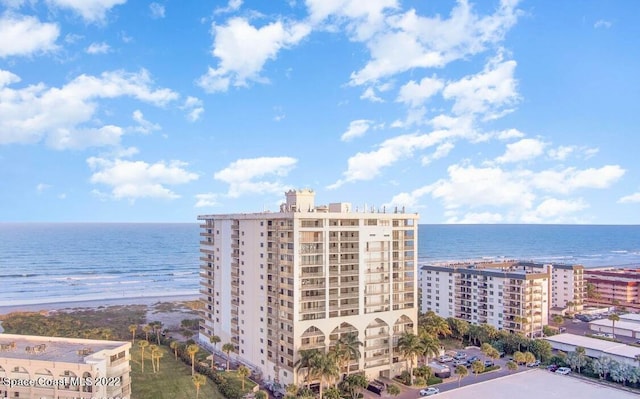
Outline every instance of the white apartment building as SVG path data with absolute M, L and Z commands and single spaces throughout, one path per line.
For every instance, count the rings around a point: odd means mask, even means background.
M 220 345 L 229 342 L 235 344 L 238 360 L 260 371 L 265 379 L 287 384 L 301 382 L 294 369 L 299 350 L 316 348 L 327 351 L 343 334 L 355 334 L 364 345 L 361 349 L 362 357 L 349 366 L 351 370 L 363 370 L 371 377 L 396 375 L 402 371 L 405 363 L 397 351 L 397 339 L 403 331 L 417 331 L 417 214 L 383 210 L 362 212 L 354 211 L 349 203 L 337 203 L 321 206 L 314 205 L 314 193 L 311 189 L 286 192 L 286 201 L 277 213 L 268 212 L 201 216 L 201 292 L 205 307 L 201 324 L 200 342 L 210 347 L 209 337 L 214 334 L 223 339 Z
M 584 266 L 580 265 L 552 264 L 552 296 L 551 307 L 559 309 L 566 309 L 572 312 L 580 312 L 583 308 L 584 302 L 586 295 L 586 282 L 584 279 Z
M 463 319 L 473 324 L 489 324 L 499 329 L 522 333 L 529 336 L 540 336 L 544 325 L 548 324 L 551 287 L 551 270 L 549 266 L 518 262 L 495 263 L 491 262 L 479 262 L 421 266 L 421 313 L 430 310 L 445 318 L 452 317 Z
M 100 398 L 131 398 L 129 351 L 132 343 L 126 342 L 8 334 L 0 334 L 0 398 L 76 399 Z

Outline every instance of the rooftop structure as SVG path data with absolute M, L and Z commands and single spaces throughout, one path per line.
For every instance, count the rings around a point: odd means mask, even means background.
M 605 398 L 628 399 L 637 398 L 637 394 L 597 383 L 549 372 L 541 369 L 532 369 L 525 372 L 521 372 L 490 380 L 439 393 L 436 397 L 440 399 L 475 399 L 480 398 L 503 399 L 510 399 L 516 396 L 520 399 L 563 398 L 600 399 Z
M 605 340 L 566 333 L 543 338 L 550 343 L 553 349 L 561 350 L 565 352 L 575 351 L 575 348 L 579 346 L 585 348 L 586 355 L 594 358 L 598 358 L 602 356 L 606 356 L 619 362 L 634 366 L 638 366 L 634 356 L 640 355 L 640 348 L 633 346 Z
M 315 206 L 313 190 L 288 191 L 278 213 L 267 212 L 239 214 L 201 215 L 201 291 L 204 309 L 200 339 L 203 344 L 209 345 L 209 337 L 214 334 L 235 345 L 238 359 L 263 374 L 263 378 L 285 384 L 301 382 L 294 367 L 300 349 L 326 349 L 335 345 L 339 338 L 354 334 L 364 345 L 361 349 L 362 357 L 348 366 L 352 370 L 364 370 L 370 377 L 397 375 L 406 365 L 396 350 L 398 338 L 403 331 L 417 331 L 417 278 L 415 262 L 417 258 L 417 214 L 406 214 L 396 209 L 387 213 L 385 209 L 354 209 L 349 202 Z
M 103 397 L 130 397 L 129 358 L 129 351 L 131 344 L 127 342 L 6 334 L 0 334 L 0 381 L 28 381 L 27 387 L 22 384 L 13 386 L 5 384 L 0 386 L 0 397 L 73 397 L 80 398 Z

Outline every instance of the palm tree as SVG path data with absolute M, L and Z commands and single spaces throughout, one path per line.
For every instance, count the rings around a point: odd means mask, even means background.
M 150 343 L 146 340 L 140 340 L 138 343 L 139 346 L 141 350 L 141 372 L 144 373 L 144 350 L 149 344 Z
M 160 345 L 160 333 L 162 329 L 163 324 L 159 321 L 155 321 L 151 323 L 150 324 L 150 325 L 155 333 L 156 335 L 157 340 L 157 344 Z
M 468 374 L 468 370 L 466 366 L 462 365 L 458 365 L 455 370 L 455 374 L 459 375 L 458 376 L 459 386 L 460 388 L 462 378 L 466 377 Z
M 128 327 L 129 332 L 132 334 L 132 344 L 135 344 L 135 335 L 137 331 L 138 327 L 138 325 L 132 324 Z
M 359 341 L 356 333 L 350 333 L 341 336 L 338 340 L 333 348 L 340 367 L 345 367 L 345 371 L 348 376 L 350 370 L 349 366 L 352 360 L 360 361 L 361 353 L 359 347 L 364 345 L 361 341 Z
M 419 339 L 416 335 L 411 332 L 405 331 L 398 340 L 398 349 L 402 355 L 405 359 L 409 368 L 410 378 L 411 385 L 413 385 L 413 369 L 415 357 L 423 353 L 423 348 Z
M 560 315 L 554 315 L 552 319 L 552 320 L 557 326 L 561 326 L 564 322 L 564 318 Z
M 312 363 L 313 363 L 312 359 L 321 353 L 316 349 L 310 349 L 306 350 L 298 350 L 298 360 L 294 364 L 294 368 L 298 371 L 301 369 L 306 369 L 305 380 L 307 384 L 307 387 L 309 387 L 311 382 L 310 379 L 312 370 L 311 369 Z
M 149 339 L 149 333 L 152 329 L 153 328 L 149 325 L 146 325 L 142 328 L 145 333 L 145 340 L 148 341 Z
M 262 390 L 258 390 L 255 394 L 255 399 L 268 399 L 268 394 L 264 391 Z
M 195 373 L 195 369 L 194 371 L 195 363 L 195 356 L 199 349 L 198 345 L 194 344 L 192 344 L 187 347 L 186 351 L 189 356 L 190 356 L 191 360 L 192 372 L 192 377 Z
M 608 320 L 612 321 L 612 334 L 615 339 L 615 323 L 619 321 L 620 319 L 619 315 L 614 313 L 608 316 Z
M 432 335 L 437 338 L 441 336 L 446 337 L 451 336 L 452 332 L 451 328 L 449 324 L 446 319 L 438 315 L 434 312 L 430 310 L 425 313 L 419 317 L 418 323 L 422 332 Z
M 242 365 L 238 367 L 237 372 L 237 373 L 241 380 L 242 384 L 242 391 L 244 391 L 245 387 L 245 378 L 249 376 L 251 372 L 246 366 Z
M 317 375 L 320 379 L 319 393 L 319 397 L 322 398 L 323 396 L 323 388 L 325 380 L 330 381 L 334 378 L 338 377 L 340 372 L 338 364 L 335 358 L 328 354 L 320 353 L 312 359 L 311 367 L 313 371 L 313 374 Z
M 346 376 L 340 384 L 340 388 L 342 391 L 347 393 L 349 397 L 353 399 L 357 399 L 360 395 L 361 390 L 367 387 L 369 383 L 368 378 L 362 373 L 357 373 Z
M 507 369 L 511 371 L 514 371 L 518 369 L 518 365 L 513 361 L 509 360 L 506 364 Z
M 484 365 L 480 360 L 476 360 L 476 361 L 472 363 L 472 371 L 476 374 L 476 378 L 477 378 L 479 374 L 483 372 L 485 370 L 485 366 Z
M 196 388 L 196 399 L 199 397 L 200 387 L 205 384 L 206 384 L 206 377 L 203 375 L 199 374 L 196 374 L 192 375 L 192 380 Z
M 575 349 L 575 355 L 577 359 L 576 365 L 578 369 L 578 372 L 580 375 L 581 371 L 581 367 L 585 365 L 587 357 L 585 348 L 581 346 L 577 346 Z
M 568 301 L 566 304 L 566 305 L 568 309 L 571 313 L 574 313 L 572 309 L 574 307 L 575 303 L 572 301 Z
M 513 361 L 518 365 L 522 364 L 526 362 L 524 353 L 520 352 L 521 351 L 516 351 L 513 355 Z
M 425 356 L 425 364 L 428 363 L 430 357 L 432 356 L 436 357 L 439 353 L 441 345 L 439 340 L 435 337 L 429 334 L 423 333 L 420 337 L 420 341 L 423 350 L 422 355 Z
M 230 361 L 230 352 L 231 352 L 235 351 L 235 347 L 233 344 L 229 343 L 225 343 L 222 347 L 222 351 L 226 353 L 227 357 L 226 362 L 226 371 L 229 371 Z
M 148 347 L 148 348 L 150 351 L 152 363 L 153 372 L 156 373 L 155 360 L 155 355 L 158 351 L 159 350 L 158 346 L 154 344 L 150 344 Z
M 156 360 L 156 367 L 157 371 L 159 371 L 160 359 L 164 356 L 164 352 L 160 350 L 158 350 L 155 356 Z
M 219 336 L 215 335 L 211 335 L 210 338 L 210 343 L 212 343 L 214 347 L 214 351 L 212 352 L 211 359 L 211 367 L 213 370 L 214 364 L 214 356 L 216 348 L 217 343 L 221 342 L 221 338 Z
M 523 359 L 525 364 L 527 364 L 534 363 L 536 360 L 535 355 L 532 353 L 528 351 L 523 354 Z
M 180 344 L 179 343 L 179 342 L 174 340 L 174 341 L 171 342 L 169 346 L 174 352 L 175 358 L 177 361 L 177 350 Z

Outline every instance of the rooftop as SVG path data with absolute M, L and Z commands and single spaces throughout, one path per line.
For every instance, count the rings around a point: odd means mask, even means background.
M 549 337 L 545 337 L 545 340 L 558 343 L 584 347 L 585 349 L 589 349 L 623 357 L 627 357 L 633 359 L 636 355 L 640 355 L 640 348 L 633 346 L 605 340 L 566 333 L 555 335 Z
M 598 399 L 606 398 L 627 399 L 638 399 L 637 394 L 573 377 L 569 375 L 560 375 L 540 369 L 526 371 L 444 392 L 437 395 L 438 399 L 476 399 L 480 398 L 503 399 L 511 399 L 516 396 L 520 399 L 563 398 Z
M 640 331 L 640 324 L 636 322 L 632 321 L 625 321 L 622 317 L 619 321 L 615 322 L 615 329 L 620 329 L 636 331 Z M 607 319 L 601 319 L 590 322 L 591 325 L 601 326 L 612 327 L 612 321 Z
M 0 358 L 37 360 L 84 364 L 96 353 L 105 350 L 113 350 L 122 347 L 122 350 L 126 350 L 130 344 L 129 342 L 94 340 L 71 338 L 50 337 L 8 334 L 0 334 Z
M 640 314 L 630 313 L 626 313 L 628 314 L 619 315 L 621 322 L 622 320 L 636 322 L 640 322 Z

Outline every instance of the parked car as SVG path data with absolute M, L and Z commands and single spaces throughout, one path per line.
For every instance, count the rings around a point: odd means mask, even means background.
M 552 365 L 547 366 L 547 370 L 552 371 L 550 372 L 555 372 L 559 367 L 557 365 L 553 364 L 550 364 Z
M 485 368 L 492 367 L 496 364 L 492 361 L 494 360 L 485 360 L 483 363 Z
M 454 357 L 454 359 L 458 360 L 462 360 L 467 358 L 467 354 L 464 352 L 457 352 Z
M 526 364 L 527 367 L 538 367 L 540 366 L 540 362 L 541 361 L 537 360 L 536 361 L 529 363 Z
M 571 371 L 571 369 L 567 367 L 560 367 L 554 372 L 560 374 L 565 375 L 569 374 Z
M 461 359 L 459 360 L 454 360 L 452 364 L 453 364 L 454 367 L 456 367 L 460 365 L 466 366 L 467 362 L 466 360 Z
M 450 362 L 454 360 L 454 358 L 448 355 L 440 355 L 438 359 L 439 362 Z
M 434 395 L 439 393 L 439 389 L 434 387 L 429 387 L 425 389 L 421 389 L 419 392 L 421 397 L 422 396 L 429 396 Z

